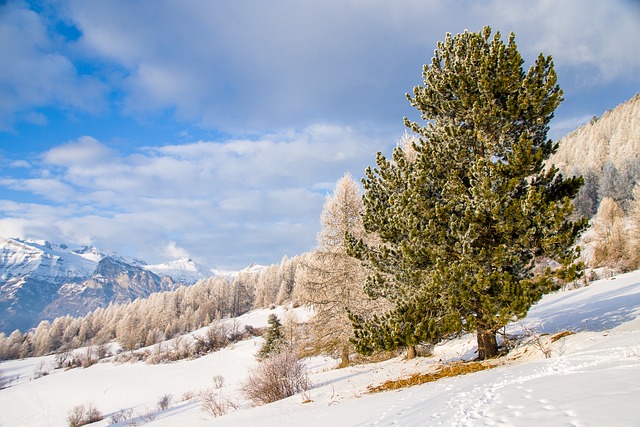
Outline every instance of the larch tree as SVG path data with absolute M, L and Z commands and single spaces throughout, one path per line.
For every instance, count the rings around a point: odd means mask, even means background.
M 347 254 L 345 235 L 350 234 L 366 240 L 361 217 L 363 209 L 361 191 L 357 182 L 347 172 L 336 184 L 333 194 L 327 197 L 321 216 L 321 230 L 317 237 L 318 246 L 306 259 L 302 266 L 302 273 L 298 277 L 302 302 L 313 307 L 315 315 L 309 320 L 311 337 L 308 347 L 311 354 L 320 354 L 339 355 L 341 359 L 340 366 L 347 366 L 354 346 L 350 343 L 353 333 L 346 309 L 361 313 L 368 300 L 362 288 L 366 276 L 366 272 L 360 262 Z
M 593 244 L 593 266 L 598 267 L 607 267 L 627 271 L 635 267 L 635 255 L 632 249 L 633 245 L 632 232 L 627 229 L 627 222 L 623 210 L 615 200 L 609 197 L 605 197 L 601 202 L 597 213 L 593 221 L 593 234 L 591 241 Z
M 548 124 L 562 98 L 551 58 L 540 55 L 526 73 L 512 33 L 504 43 L 499 33 L 492 37 L 490 27 L 477 33 L 465 32 L 439 42 L 432 61 L 423 70 L 424 85 L 415 87 L 408 100 L 420 113 L 424 124 L 405 119 L 406 126 L 419 138 L 412 148 L 418 153 L 412 161 L 400 147 L 395 149 L 391 161 L 378 152 L 376 168 L 366 170 L 363 221 L 365 229 L 379 237 L 382 244 L 369 245 L 361 239 L 350 239 L 350 252 L 373 268 L 374 272 L 367 281 L 366 290 L 373 297 L 385 297 L 395 304 L 391 310 L 373 317 L 352 316 L 358 349 L 366 352 L 379 347 L 412 346 L 423 341 L 434 342 L 458 332 L 476 331 L 479 359 L 495 356 L 498 351 L 496 332 L 510 321 L 525 316 L 531 305 L 556 286 L 554 275 L 570 276 L 575 273 L 573 242 L 586 225 L 584 220 L 572 222 L 569 217 L 573 209 L 571 201 L 583 183 L 581 177 L 563 178 L 555 167 L 545 168 L 545 162 L 558 146 L 547 138 Z M 543 259 L 559 261 L 560 269 L 535 269 Z

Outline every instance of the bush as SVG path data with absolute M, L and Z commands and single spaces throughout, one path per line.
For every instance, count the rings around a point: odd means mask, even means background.
M 171 394 L 165 394 L 159 399 L 157 404 L 159 409 L 163 411 L 168 409 L 171 403 L 173 398 Z
M 229 331 L 227 327 L 223 322 L 211 324 L 203 336 L 194 336 L 195 342 L 195 353 L 199 355 L 205 354 L 219 350 L 227 346 L 230 342 L 228 335 Z
M 133 416 L 133 409 L 129 408 L 127 409 L 123 409 L 112 414 L 109 420 L 110 425 L 111 424 L 116 424 L 124 422 L 130 420 Z
M 45 376 L 49 375 L 49 369 L 47 364 L 43 359 L 36 367 L 34 370 L 34 379 L 38 379 Z
M 304 366 L 294 353 L 288 350 L 284 350 L 265 359 L 258 367 L 251 371 L 247 380 L 242 386 L 241 390 L 244 395 L 256 405 L 266 404 L 289 397 L 297 393 L 307 391 L 310 387 L 310 382 Z
M 84 407 L 85 406 L 81 405 L 76 406 L 68 412 L 67 421 L 69 427 L 79 427 L 85 424 L 84 419 Z
M 68 427 L 79 427 L 88 424 L 103 420 L 103 416 L 101 412 L 91 404 L 88 404 L 86 409 L 84 405 L 79 405 L 70 410 L 67 417 Z
M 213 378 L 213 380 L 214 388 L 219 390 L 220 389 L 224 386 L 224 381 L 225 383 L 224 377 L 221 375 L 215 375 Z
M 201 401 L 201 405 L 202 410 L 208 413 L 215 418 L 224 415 L 230 410 L 239 408 L 236 404 L 223 396 L 221 392 L 217 392 L 211 388 L 200 391 L 199 396 Z

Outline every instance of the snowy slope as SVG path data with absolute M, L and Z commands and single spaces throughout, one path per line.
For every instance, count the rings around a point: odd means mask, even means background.
M 53 372 L 48 376 L 35 380 L 29 380 L 40 363 L 52 363 L 52 357 L 5 362 L 0 367 L 5 375 L 19 378 L 10 387 L 0 391 L 0 424 L 8 426 L 63 426 L 68 412 L 74 405 L 92 403 L 108 417 L 95 425 L 108 425 L 109 414 L 129 407 L 135 415 L 152 411 L 156 420 L 143 423 L 149 426 L 212 426 L 211 418 L 200 409 L 197 397 L 182 401 L 184 393 L 212 386 L 212 376 L 221 375 L 225 377 L 224 396 L 239 404 L 239 409 L 215 420 L 212 425 L 229 426 L 423 425 L 464 426 L 640 426 L 640 314 L 640 271 L 593 283 L 587 287 L 546 296 L 532 309 L 528 318 L 509 327 L 510 334 L 537 331 L 553 334 L 567 330 L 578 332 L 550 344 L 550 335 L 531 335 L 494 369 L 390 392 L 367 395 L 367 386 L 429 370 L 442 361 L 474 358 L 474 337 L 467 336 L 437 347 L 433 357 L 405 361 L 399 358 L 380 363 L 334 370 L 335 361 L 319 358 L 306 360 L 314 386 L 306 395 L 312 402 L 304 404 L 302 395 L 253 409 L 237 391 L 248 370 L 257 363 L 253 355 L 260 346 L 261 339 L 245 341 L 199 359 L 163 365 L 101 363 L 90 368 Z M 262 326 L 270 311 L 262 310 L 244 315 L 241 323 Z M 169 410 L 157 411 L 156 404 L 161 395 L 172 393 L 174 402 Z M 551 349 L 551 357 L 546 359 L 538 347 L 527 342 Z
M 30 275 L 36 278 L 45 280 L 64 280 L 88 277 L 95 268 L 99 260 L 96 248 L 87 248 L 74 252 L 65 245 L 57 245 L 44 241 L 36 241 L 13 239 L 0 239 L 0 279 L 4 281 L 13 277 Z
M 145 265 L 144 268 L 160 276 L 170 276 L 175 280 L 185 284 L 194 284 L 198 281 L 216 275 L 213 271 L 202 265 L 196 263 L 189 258 L 183 258 L 172 262 L 150 265 Z

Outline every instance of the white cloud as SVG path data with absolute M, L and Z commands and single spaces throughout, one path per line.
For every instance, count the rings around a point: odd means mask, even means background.
M 51 200 L 60 202 L 68 200 L 74 196 L 74 191 L 72 187 L 56 179 L 37 179 L 0 179 L 0 186 L 3 186 L 13 190 L 22 191 L 42 196 Z
M 124 0 L 94 1 L 70 0 L 53 9 L 62 15 L 56 17 L 78 28 L 82 37 L 71 42 L 49 35 L 46 18 L 31 11 L 20 1 L 4 6 L 7 12 L 0 15 L 0 35 L 13 42 L 1 44 L 5 67 L 0 70 L 0 110 L 5 129 L 17 113 L 24 112 L 22 119 L 46 123 L 47 117 L 30 109 L 54 104 L 84 111 L 104 108 L 107 102 L 135 117 L 163 110 L 173 111 L 180 120 L 234 133 L 255 132 L 320 122 L 349 123 L 355 121 L 389 128 L 411 109 L 402 95 L 420 82 L 420 67 L 430 60 L 436 42 L 443 39 L 445 32 L 476 31 L 488 23 L 505 34 L 515 30 L 519 46 L 531 62 L 540 51 L 554 56 L 563 81 L 578 87 L 619 79 L 634 83 L 640 70 L 640 55 L 634 55 L 636 40 L 640 39 L 640 6 L 629 0 L 506 1 L 469 2 L 401 0 L 395 1 L 326 0 L 322 2 L 298 2 L 293 0 L 224 2 L 181 1 L 130 2 Z M 88 63 L 96 69 L 91 78 L 80 74 L 78 65 Z M 115 92 L 118 101 L 105 99 Z
M 113 156 L 113 152 L 107 147 L 94 138 L 89 136 L 83 136 L 77 140 L 51 149 L 44 154 L 44 163 L 54 165 L 76 167 L 91 167 L 109 162 Z
M 189 253 L 184 248 L 178 247 L 175 241 L 171 241 L 166 244 L 164 251 L 168 258 L 172 259 L 176 259 L 189 258 Z
M 25 160 L 15 160 L 10 163 L 10 167 L 15 168 L 23 168 L 27 169 L 31 168 L 31 164 Z
M 326 191 L 347 170 L 362 172 L 374 159 L 374 151 L 390 149 L 376 137 L 351 128 L 325 125 L 313 125 L 298 131 L 289 130 L 253 140 L 202 141 L 192 144 L 145 148 L 132 154 L 124 154 L 91 137 L 87 137 L 52 148 L 42 155 L 42 164 L 34 165 L 33 171 L 48 178 L 4 178 L 0 185 L 51 200 L 51 209 L 39 204 L 0 203 L 0 234 L 44 238 L 82 244 L 92 243 L 104 248 L 134 252 L 149 262 L 168 261 L 167 256 L 189 254 L 201 262 L 228 268 L 240 268 L 252 262 L 277 262 L 285 253 L 291 256 L 310 249 L 314 244 Z M 46 223 L 49 229 L 42 236 L 43 228 Z
M 512 31 L 516 33 L 518 45 L 533 60 L 539 52 L 553 56 L 556 66 L 569 74 L 562 80 L 567 81 L 573 79 L 579 84 L 591 84 L 604 81 L 609 82 L 617 78 L 628 79 L 640 72 L 640 55 L 631 53 L 637 50 L 637 40 L 640 40 L 640 5 L 636 2 L 625 0 L 615 0 L 604 2 L 596 0 L 567 0 L 563 1 L 547 0 L 532 2 L 501 0 L 494 0 L 488 10 L 496 14 L 489 20 L 498 23 L 505 33 Z

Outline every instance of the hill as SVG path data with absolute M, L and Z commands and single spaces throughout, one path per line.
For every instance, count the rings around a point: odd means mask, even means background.
M 0 390 L 0 424 L 21 426 L 64 425 L 68 411 L 76 405 L 91 403 L 107 417 L 95 426 L 108 425 L 113 414 L 129 413 L 129 420 L 115 425 L 182 426 L 211 425 L 210 416 L 203 412 L 197 391 L 213 387 L 213 376 L 223 376 L 224 384 L 215 391 L 235 402 L 238 408 L 217 419 L 215 425 L 225 426 L 276 425 L 282 426 L 367 425 L 508 425 L 529 426 L 550 425 L 637 426 L 640 412 L 636 402 L 640 387 L 640 270 L 595 282 L 586 287 L 547 295 L 532 308 L 527 318 L 509 326 L 506 332 L 516 346 L 508 355 L 497 360 L 493 369 L 388 392 L 369 394 L 368 389 L 389 380 L 432 371 L 444 363 L 474 359 L 476 350 L 473 337 L 465 336 L 435 347 L 434 356 L 405 361 L 400 357 L 379 363 L 358 365 L 335 370 L 336 360 L 313 358 L 304 360 L 314 386 L 303 396 L 298 395 L 272 404 L 254 408 L 241 395 L 239 389 L 249 370 L 258 364 L 254 357 L 263 339 L 252 338 L 197 359 L 159 365 L 103 362 L 85 369 L 54 370 L 48 375 L 34 380 L 34 373 L 54 363 L 54 356 L 2 362 L 0 368 L 11 381 L 10 387 Z M 282 317 L 292 312 L 303 318 L 304 310 L 279 307 L 274 310 L 255 310 L 236 319 L 240 323 L 263 327 L 270 312 Z M 161 397 L 170 394 L 172 402 L 166 410 L 158 410 L 157 403 Z
M 606 112 L 599 118 L 595 117 L 588 123 L 576 129 L 559 140 L 559 150 L 549 159 L 548 163 L 557 165 L 564 173 L 570 173 L 575 167 L 583 172 L 589 169 L 600 173 L 608 159 L 618 168 L 622 168 L 625 162 L 640 157 L 640 94 L 636 94 L 633 98 Z

